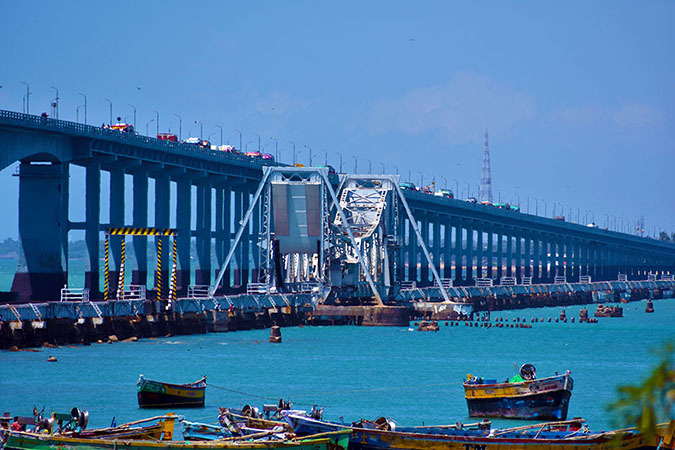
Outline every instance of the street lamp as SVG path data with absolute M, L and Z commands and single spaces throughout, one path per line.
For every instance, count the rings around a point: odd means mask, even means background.
M 26 93 L 25 112 L 27 114 L 29 114 L 29 98 L 31 93 L 30 92 L 29 84 L 27 82 L 21 81 L 20 83 L 25 85 L 26 87 Z
M 79 93 L 77 94 L 83 96 L 84 100 L 84 124 L 87 125 L 87 98 L 85 94 Z
M 382 166 L 382 175 L 384 175 L 385 171 L 385 164 L 380 162 L 380 163 Z
M 254 141 L 251 140 L 247 142 L 245 147 L 245 151 L 249 150 L 248 149 L 248 145 Z
M 342 173 L 342 157 L 343 157 L 342 153 L 338 152 L 336 152 L 339 156 L 339 169 L 338 173 Z
M 239 139 L 240 143 L 239 150 L 241 151 L 243 149 L 242 144 L 242 132 L 240 130 L 236 129 L 235 129 L 239 134 Z
M 352 155 L 352 157 L 354 160 L 354 172 L 355 174 L 358 173 L 358 161 L 357 157 Z
M 397 166 L 393 166 L 396 170 L 396 174 L 399 175 L 399 168 Z
M 529 214 L 529 210 L 530 196 L 528 195 L 526 195 L 527 199 L 527 214 Z
M 59 95 L 58 88 L 57 88 L 53 86 L 49 86 L 56 91 L 56 96 L 54 105 L 55 117 L 58 121 L 59 115 L 59 102 L 60 98 Z
M 293 141 L 289 141 L 289 143 L 291 143 L 293 147 L 293 165 L 297 164 L 296 163 L 296 145 Z
M 260 134 L 259 136 L 256 132 L 252 133 L 258 137 L 258 152 L 261 152 L 261 141 Z
M 156 116 L 156 124 L 157 134 L 159 134 L 160 130 L 160 116 L 158 111 L 154 110 L 152 111 L 155 112 Z
M 207 139 L 210 143 L 211 141 L 211 136 L 215 134 L 217 132 L 213 132 L 209 134 Z
M 454 180 L 456 187 L 456 189 L 454 194 L 455 198 L 456 196 L 460 196 L 461 197 L 458 186 L 459 186 L 458 181 L 457 179 L 453 178 L 452 179 Z
M 497 191 L 498 197 L 498 203 L 501 203 L 501 191 L 497 188 L 494 189 Z
M 324 153 L 324 166 L 328 167 L 328 162 L 327 151 L 325 149 L 321 149 Z
M 106 98 L 104 99 L 109 103 L 110 121 L 109 123 L 111 126 L 113 121 L 112 116 L 113 118 L 112 109 L 112 102 L 110 99 Z
M 444 189 L 447 189 L 447 178 L 445 176 L 441 175 L 440 177 L 444 180 Z
M 178 119 L 179 117 L 179 140 L 182 140 L 182 116 L 176 113 L 174 113 L 174 117 L 175 115 Z
M 196 120 L 193 122 L 200 125 L 200 140 L 204 139 L 203 138 L 203 125 L 200 121 Z
M 463 180 L 463 183 L 467 185 L 467 198 L 466 196 L 467 200 L 470 196 L 470 184 L 467 182 Z
M 424 185 L 424 181 L 423 181 L 424 179 L 423 172 L 418 170 L 417 172 L 420 174 L 420 188 Z
M 223 127 L 216 123 L 215 125 L 220 131 L 220 146 L 224 145 L 223 144 Z
M 304 147 L 308 149 L 309 153 L 309 167 L 312 167 L 312 152 L 311 147 L 307 146 L 309 145 L 304 145 Z
M 152 119 L 146 122 L 146 136 L 149 136 L 149 124 L 155 121 L 155 119 Z
M 409 169 L 407 169 L 408 173 L 408 179 L 407 179 L 409 183 L 412 183 L 411 170 Z
M 371 174 L 372 172 L 372 161 L 369 159 L 367 159 L 368 163 L 369 163 L 368 168 L 368 173 Z
M 279 161 L 278 146 L 278 140 L 274 137 L 270 137 L 270 139 L 275 141 L 275 160 L 278 161 Z
M 129 104 L 130 107 L 133 108 L 133 125 L 135 129 L 136 127 L 136 107 L 133 105 Z
M 78 105 L 76 109 L 76 122 L 79 123 L 79 114 L 80 108 L 81 108 L 85 105 Z
M 544 209 L 544 217 L 547 217 L 547 202 L 542 198 L 541 200 L 544 204 L 545 208 Z
M 515 193 L 515 194 L 517 198 L 518 203 L 517 204 L 518 208 L 520 208 L 520 203 L 521 203 L 519 194 L 517 193 Z

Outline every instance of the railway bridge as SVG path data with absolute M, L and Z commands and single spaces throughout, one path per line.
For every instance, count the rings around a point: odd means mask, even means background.
M 127 133 L 105 128 L 0 110 L 0 170 L 18 162 L 20 257 L 11 290 L 25 301 L 56 301 L 68 278 L 68 232 L 84 230 L 87 252 L 85 282 L 92 298 L 102 297 L 101 246 L 106 230 L 123 227 L 175 229 L 176 249 L 176 283 L 179 294 L 186 295 L 190 286 L 214 284 L 216 272 L 231 254 L 231 262 L 218 277 L 217 293 L 241 292 L 259 282 L 261 233 L 266 203 L 252 204 L 266 166 L 284 166 L 275 162 Z M 647 238 L 417 192 L 401 190 L 410 211 L 398 210 L 388 218 L 398 226 L 388 227 L 382 238 L 397 261 L 388 275 L 392 285 L 431 286 L 440 282 L 469 287 L 488 279 L 492 283 L 548 283 L 563 279 L 570 283 L 589 276 L 593 281 L 616 280 L 620 274 L 630 281 L 670 275 L 675 271 L 675 245 Z M 131 272 L 133 285 L 147 285 L 154 274 L 149 274 L 148 245 L 170 248 L 169 236 L 132 236 L 135 258 Z M 85 220 L 70 221 L 70 168 L 74 165 L 85 168 Z M 115 280 L 122 266 L 121 236 L 110 236 L 110 277 Z M 168 280 L 172 264 L 168 251 L 158 258 L 163 280 Z M 105 193 L 102 188 L 102 171 L 109 174 L 109 189 Z M 132 214 L 127 215 L 125 203 L 130 197 Z M 169 286 L 164 283 L 158 296 L 165 296 Z M 251 216 L 245 227 L 240 225 L 245 216 Z M 338 177 L 333 177 L 333 187 L 339 189 Z M 193 259 L 190 252 L 194 241 L 196 251 Z

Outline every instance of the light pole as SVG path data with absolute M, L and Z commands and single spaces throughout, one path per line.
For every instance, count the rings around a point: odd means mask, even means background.
M 293 147 L 293 157 L 292 161 L 294 166 L 297 162 L 296 161 L 296 145 L 293 141 L 289 141 L 289 143 L 291 143 Z
M 544 209 L 544 217 L 547 217 L 547 202 L 542 198 L 541 200 L 544 204 L 545 208 Z
M 109 104 L 110 120 L 109 124 L 112 125 L 113 120 L 112 107 L 112 102 L 110 99 L 106 98 L 105 99 Z
M 520 208 L 520 203 L 521 203 L 519 194 L 517 193 L 515 193 L 515 194 L 517 198 L 518 203 L 517 204 L 518 208 Z
M 85 105 L 78 105 L 76 109 L 76 122 L 79 123 L 79 114 L 80 108 L 81 108 Z
M 529 210 L 530 196 L 528 195 L 526 195 L 527 199 L 527 214 L 529 214 Z
M 211 136 L 215 134 L 217 132 L 213 132 L 209 134 L 207 139 L 210 143 L 211 141 Z
M 59 100 L 60 100 L 58 88 L 57 88 L 53 86 L 49 86 L 56 91 L 56 96 L 54 105 L 55 117 L 58 121 L 59 117 Z
M 470 196 L 470 184 L 467 182 L 463 180 L 464 184 L 466 184 L 467 188 L 467 195 L 466 197 L 467 199 L 470 198 L 471 194 Z
M 146 122 L 146 136 L 150 135 L 149 134 L 149 124 L 155 121 L 155 119 L 152 119 Z
M 156 116 L 156 126 L 157 134 L 159 134 L 160 130 L 160 116 L 158 111 L 154 110 L 152 111 L 155 112 Z
M 352 157 L 354 160 L 354 173 L 357 174 L 358 172 L 358 161 L 357 157 L 352 155 Z
M 239 139 L 240 143 L 239 150 L 241 151 L 243 149 L 242 144 L 242 132 L 240 130 L 236 129 L 235 129 L 239 134 Z
M 27 82 L 21 81 L 20 83 L 25 85 L 26 87 L 26 92 L 25 113 L 28 114 L 29 114 L 29 98 L 31 93 L 30 92 L 29 84 Z
M 420 174 L 420 189 L 424 184 L 424 179 L 423 172 L 418 170 L 417 172 Z
M 216 123 L 215 125 L 220 131 L 220 146 L 224 145 L 223 144 L 223 127 Z
M 137 113 L 136 108 L 134 105 L 129 104 L 129 105 L 133 110 L 133 125 L 135 129 L 136 127 L 136 117 Z
M 602 214 L 606 217 L 605 225 L 606 223 L 606 229 L 609 229 L 610 224 L 609 215 L 605 213 Z
M 342 157 L 343 157 L 342 153 L 338 152 L 336 152 L 339 156 L 339 169 L 338 173 L 342 173 Z
M 278 140 L 274 137 L 270 137 L 270 139 L 275 141 L 275 161 L 279 161 L 278 146 Z
M 261 152 L 261 141 L 260 134 L 259 136 L 256 132 L 252 133 L 258 137 L 258 152 Z
M 385 171 L 385 164 L 380 162 L 380 163 L 382 166 L 382 175 L 384 175 Z
M 251 140 L 247 142 L 245 147 L 245 151 L 249 150 L 248 149 L 248 145 L 254 141 Z
M 204 139 L 203 138 L 203 125 L 200 121 L 196 120 L 193 122 L 200 125 L 200 140 Z
M 81 95 L 84 99 L 84 124 L 87 125 L 87 99 L 86 95 L 82 93 L 78 93 L 78 95 Z
M 501 203 L 501 191 L 497 188 L 494 189 L 497 191 L 498 197 L 498 203 Z
M 182 140 L 182 116 L 176 113 L 174 113 L 174 117 L 175 115 L 178 119 L 179 117 L 179 140 Z
M 407 169 L 408 173 L 408 182 L 411 183 L 412 183 L 411 169 Z
M 457 196 L 460 196 L 461 198 L 461 195 L 459 191 L 459 184 L 457 179 L 453 178 L 452 178 L 455 183 L 456 187 L 456 189 L 454 195 L 457 199 Z
M 304 145 L 304 147 L 308 149 L 309 153 L 309 167 L 312 167 L 312 152 L 311 147 L 307 146 L 309 145 Z
M 324 153 L 324 166 L 328 167 L 328 162 L 327 151 L 325 149 L 321 149 Z
M 369 159 L 367 159 L 368 163 L 369 163 L 368 168 L 368 173 L 371 174 L 372 172 L 372 161 Z
M 614 230 L 614 231 L 618 231 L 616 229 L 616 216 L 612 215 L 610 216 L 613 218 Z
M 444 180 L 444 189 L 447 189 L 447 178 L 445 176 L 441 175 L 440 177 Z
M 397 166 L 393 166 L 396 170 L 396 174 L 399 175 L 399 168 Z

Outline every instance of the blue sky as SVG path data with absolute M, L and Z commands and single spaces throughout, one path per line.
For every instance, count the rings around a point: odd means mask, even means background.
M 405 180 L 409 171 L 416 185 L 436 177 L 437 184 L 466 192 L 468 183 L 474 196 L 480 179 L 484 129 L 489 128 L 494 196 L 517 203 L 534 212 L 534 198 L 539 199 L 539 212 L 564 205 L 565 215 L 594 210 L 596 223 L 634 221 L 644 213 L 647 231 L 666 229 L 675 232 L 675 120 L 675 1 L 479 2 L 338 2 L 316 1 L 198 2 L 1 2 L 0 7 L 0 108 L 21 111 L 25 80 L 31 87 L 30 112 L 48 111 L 54 85 L 60 90 L 62 119 L 74 120 L 81 92 L 87 94 L 89 123 L 108 121 L 108 97 L 113 103 L 114 115 L 133 119 L 131 104 L 137 107 L 137 127 L 141 133 L 159 110 L 161 131 L 178 130 L 177 112 L 183 117 L 183 137 L 200 133 L 195 119 L 204 123 L 204 134 L 219 142 L 218 124 L 224 128 L 224 140 L 238 145 L 240 129 L 246 146 L 257 147 L 258 133 L 268 152 L 275 150 L 272 135 L 278 139 L 283 161 L 291 162 L 292 140 L 297 145 L 299 162 L 307 163 L 307 144 L 321 164 L 327 150 L 329 163 L 337 167 L 340 151 L 345 169 L 352 170 L 357 156 L 359 172 L 367 172 L 370 159 L 373 172 L 400 172 Z M 0 226 L 0 237 L 16 236 L 17 179 L 10 168 L 0 172 L 1 205 L 7 216 Z

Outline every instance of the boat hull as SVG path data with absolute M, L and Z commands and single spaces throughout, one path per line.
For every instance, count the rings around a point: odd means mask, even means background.
M 204 407 L 205 403 L 205 389 L 206 385 L 199 386 L 177 385 L 149 380 L 143 379 L 138 382 L 138 403 L 140 408 L 163 408 L 176 407 L 181 408 Z
M 512 383 L 485 384 L 464 382 L 465 396 L 469 412 L 469 416 L 474 417 L 519 419 L 530 420 L 565 420 L 567 416 L 573 383 L 571 376 L 567 374 L 545 378 Z

